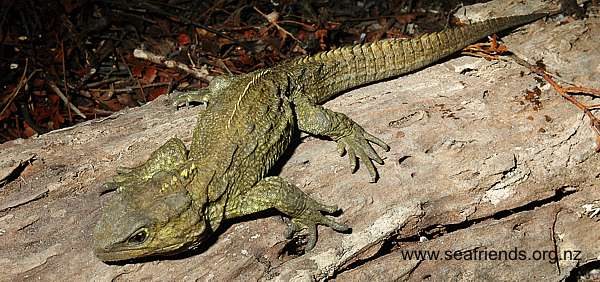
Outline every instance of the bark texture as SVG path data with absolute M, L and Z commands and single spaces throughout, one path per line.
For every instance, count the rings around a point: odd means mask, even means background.
M 268 215 L 231 224 L 221 232 L 213 245 L 202 253 L 189 253 L 176 259 L 120 265 L 106 265 L 92 255 L 91 236 L 103 200 L 112 194 L 99 197 L 98 188 L 114 174 L 116 166 L 134 166 L 145 160 L 151 152 L 174 135 L 189 143 L 197 109 L 172 110 L 163 98 L 142 107 L 26 140 L 17 140 L 0 145 L 0 280 L 190 280 L 304 280 L 333 278 L 339 281 L 361 279 L 475 279 L 514 280 L 533 277 L 554 280 L 594 274 L 593 268 L 600 268 L 600 221 L 600 155 L 595 153 L 594 135 L 585 116 L 526 69 L 510 61 L 488 61 L 478 58 L 457 56 L 418 72 L 351 91 L 326 104 L 330 108 L 347 114 L 370 132 L 390 143 L 391 151 L 382 153 L 387 164 L 379 167 L 380 181 L 368 184 L 369 174 L 363 169 L 351 176 L 346 159 L 337 157 L 334 142 L 309 137 L 303 139 L 277 173 L 289 179 L 315 198 L 329 204 L 337 203 L 345 212 L 337 219 L 354 228 L 352 234 L 340 234 L 322 227 L 316 249 L 302 256 L 291 255 L 282 234 L 286 226 L 278 216 Z M 560 74 L 560 80 L 600 89 L 600 53 L 597 42 L 600 37 L 600 21 L 595 17 L 562 24 L 538 22 L 502 37 L 511 50 L 532 62 L 543 60 L 549 71 Z M 493 1 L 486 4 L 468 7 L 457 14 L 488 17 L 531 11 L 536 8 L 554 8 L 543 1 L 529 1 L 525 4 Z M 492 251 L 524 251 L 525 259 L 492 259 Z M 407 258 L 407 251 L 441 251 L 439 259 Z M 536 87 L 542 90 L 540 97 L 527 98 L 525 90 Z M 475 252 L 488 258 L 464 258 Z M 569 253 L 578 258 L 563 257 Z

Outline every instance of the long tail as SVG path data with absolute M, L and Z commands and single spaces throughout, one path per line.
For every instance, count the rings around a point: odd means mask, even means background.
M 371 43 L 345 47 L 320 53 L 313 56 L 303 57 L 294 61 L 297 64 L 317 64 L 321 66 L 320 71 L 323 79 L 315 82 L 312 86 L 315 91 L 311 91 L 311 99 L 317 103 L 321 103 L 341 92 L 357 86 L 400 75 L 417 70 L 453 53 L 491 34 L 536 20 L 545 16 L 544 12 L 533 14 L 497 18 L 423 35 L 413 39 L 391 39 L 378 41 Z

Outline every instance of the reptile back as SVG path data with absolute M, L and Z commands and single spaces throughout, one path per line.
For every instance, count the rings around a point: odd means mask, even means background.
M 281 75 L 268 69 L 258 71 L 226 80 L 227 85 L 219 85 L 218 81 L 211 89 L 211 102 L 205 110 L 199 112 L 199 122 L 195 128 L 193 141 L 190 147 L 189 158 L 197 162 L 204 163 L 213 163 L 215 174 L 215 180 L 228 182 L 219 185 L 225 185 L 229 187 L 250 187 L 265 175 L 289 144 L 292 132 L 295 125 L 290 102 L 282 96 L 285 92 L 286 83 L 281 83 Z M 206 158 L 219 159 L 219 164 Z M 231 189 L 234 194 L 239 189 Z

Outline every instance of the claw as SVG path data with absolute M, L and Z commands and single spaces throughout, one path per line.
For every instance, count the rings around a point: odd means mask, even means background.
M 348 146 L 348 148 L 346 149 L 348 153 L 348 157 L 350 162 L 351 168 L 351 172 L 354 173 L 357 171 L 358 166 L 358 162 L 356 154 L 353 147 Z
M 351 229 L 350 228 L 349 226 L 337 222 L 327 217 L 324 217 L 320 224 L 325 225 L 339 232 L 345 232 Z
M 305 246 L 305 251 L 309 251 L 313 249 L 315 247 L 317 240 L 317 229 L 316 224 L 312 223 L 307 225 L 308 239 L 306 247 Z
M 306 210 L 301 214 L 288 221 L 288 227 L 284 233 L 284 236 L 289 239 L 293 237 L 295 233 L 303 229 L 307 231 L 308 241 L 305 250 L 308 251 L 315 247 L 317 240 L 317 225 L 325 225 L 339 232 L 345 232 L 349 230 L 349 227 L 323 215 L 321 212 L 330 213 L 334 213 L 340 210 L 336 205 L 328 205 L 322 204 L 309 198 L 306 206 Z
M 384 164 L 383 159 L 379 156 L 370 143 L 376 144 L 387 152 L 390 148 L 388 145 L 380 139 L 370 134 L 357 124 L 354 124 L 352 133 L 337 140 L 338 144 L 337 149 L 341 156 L 346 152 L 350 162 L 352 174 L 357 170 L 358 162 L 357 157 L 365 165 L 371 177 L 371 182 L 376 182 L 378 176 L 373 161 L 381 165 Z
M 376 137 L 365 131 L 363 133 L 368 141 L 376 144 L 380 147 L 386 151 L 388 151 L 390 150 L 390 146 L 382 140 Z
M 337 145 L 337 151 L 340 157 L 345 156 L 343 155 L 347 152 L 346 151 L 344 143 L 340 142 L 338 142 Z
M 116 173 L 120 175 L 124 175 L 130 173 L 133 169 L 133 168 L 118 166 L 116 169 Z
M 340 209 L 336 206 L 338 205 L 326 205 L 319 203 L 315 201 L 316 207 L 313 207 L 317 210 L 325 212 L 331 214 L 339 211 Z

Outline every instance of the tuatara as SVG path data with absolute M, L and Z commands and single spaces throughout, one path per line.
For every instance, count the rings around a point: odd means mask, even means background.
M 339 153 L 348 155 L 354 172 L 359 158 L 369 172 L 372 181 L 376 181 L 377 173 L 373 162 L 384 164 L 372 144 L 388 150 L 389 146 L 343 114 L 332 111 L 319 105 L 333 96 L 348 89 L 417 70 L 453 53 L 490 34 L 541 18 L 544 13 L 493 19 L 425 35 L 409 40 L 391 39 L 341 48 L 291 60 L 273 67 L 238 76 L 226 76 L 215 78 L 207 89 L 185 93 L 176 99 L 176 103 L 202 102 L 207 104 L 205 109 L 200 111 L 189 150 L 180 139 L 172 138 L 156 150 L 146 162 L 135 168 L 118 170 L 118 175 L 105 187 L 119 191 L 104 206 L 94 234 L 95 253 L 102 261 L 115 261 L 155 255 L 167 255 L 202 246 L 217 231 L 223 220 L 234 218 L 273 208 L 291 218 L 287 235 L 292 236 L 301 229 L 306 229 L 308 236 L 306 250 L 313 248 L 317 240 L 317 225 L 325 225 L 341 233 L 350 228 L 322 214 L 338 212 L 338 207 L 323 204 L 312 198 L 281 176 L 265 176 L 288 146 L 295 129 L 336 140 Z

